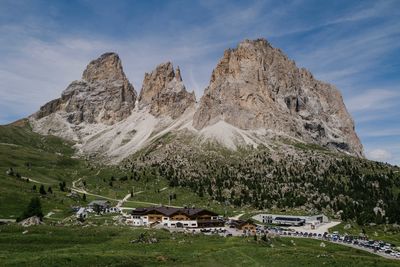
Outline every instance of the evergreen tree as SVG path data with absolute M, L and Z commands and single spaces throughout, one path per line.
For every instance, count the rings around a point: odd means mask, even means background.
M 45 189 L 43 185 L 41 185 L 39 191 L 40 194 L 42 195 L 46 195 L 46 193 Z
M 41 220 L 43 217 L 43 213 L 42 211 L 40 199 L 37 197 L 33 198 L 32 198 L 26 209 L 18 220 L 22 220 L 30 217 L 35 216 L 39 217 Z
M 51 194 L 53 194 L 53 193 L 52 189 L 49 185 L 48 190 L 47 192 Z
M 65 191 L 66 185 L 65 181 L 59 183 L 60 191 L 64 192 Z

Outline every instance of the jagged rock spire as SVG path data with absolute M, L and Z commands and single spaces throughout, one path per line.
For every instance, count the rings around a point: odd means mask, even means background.
M 121 61 L 119 57 L 116 53 L 109 52 L 105 53 L 98 58 L 90 62 L 87 66 L 82 75 L 82 79 L 89 82 L 93 82 L 99 80 L 107 80 L 111 81 L 127 79 L 123 71 L 122 65 Z
M 90 123 L 98 123 L 113 124 L 129 116 L 135 105 L 136 93 L 133 87 L 125 76 L 119 56 L 115 53 L 105 53 L 98 58 L 90 62 L 83 73 L 82 80 L 72 82 L 62 93 L 62 97 L 49 102 L 41 107 L 37 113 L 33 115 L 37 120 L 57 112 L 66 117 L 67 121 L 74 124 L 79 124 L 83 122 Z
M 150 113 L 156 116 L 168 115 L 174 118 L 178 117 L 183 114 L 184 111 L 195 103 L 195 97 L 194 93 L 188 93 L 183 83 L 180 70 L 178 67 L 175 72 L 171 62 L 167 62 L 157 66 L 155 70 L 150 73 L 146 73 L 144 79 L 139 98 L 139 106 L 142 108 L 149 107 Z

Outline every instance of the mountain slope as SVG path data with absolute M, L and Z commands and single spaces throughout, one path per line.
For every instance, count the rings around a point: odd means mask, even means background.
M 157 169 L 161 175 L 169 180 L 171 186 L 189 187 L 200 196 L 211 197 L 219 202 L 238 207 L 249 206 L 262 210 L 267 209 L 274 210 L 299 209 L 305 212 L 317 213 L 321 211 L 334 217 L 345 220 L 356 220 L 360 224 L 373 222 L 382 223 L 387 219 L 389 223 L 400 222 L 400 168 L 385 164 L 354 157 L 313 144 L 295 143 L 289 139 L 284 142 L 279 139 L 268 147 L 260 146 L 256 148 L 249 146 L 233 150 L 211 142 L 200 142 L 190 131 L 185 134 L 167 134 L 161 137 L 123 162 L 124 169 L 133 171 L 141 167 L 150 165 Z
M 307 143 L 313 143 L 348 152 L 357 156 L 363 156 L 362 146 L 354 130 L 354 124 L 344 105 L 342 98 L 338 90 L 332 86 L 314 79 L 311 73 L 304 69 L 300 69 L 278 49 L 273 48 L 264 38 L 252 41 L 247 40 L 240 43 L 236 49 L 228 49 L 212 73 L 211 80 L 201 99 L 199 107 L 194 116 L 193 126 L 198 130 L 222 120 L 241 129 L 248 130 L 260 130 L 267 129 L 278 134 L 283 134 L 302 140 Z
M 184 86 L 180 69 L 174 70 L 172 63 L 168 62 L 157 66 L 154 71 L 145 74 L 142 89 L 137 100 L 136 93 L 124 74 L 119 57 L 113 53 L 107 53 L 90 63 L 82 75 L 82 80 L 73 82 L 63 93 L 61 98 L 51 101 L 29 118 L 34 131 L 43 134 L 52 134 L 77 142 L 76 146 L 82 154 L 93 155 L 108 163 L 117 163 L 130 155 L 152 143 L 156 138 L 168 132 L 176 134 L 190 132 L 198 142 L 214 142 L 234 150 L 242 146 L 272 146 L 277 139 L 284 140 L 288 139 L 305 144 L 312 143 L 359 157 L 363 157 L 363 148 L 354 130 L 354 124 L 344 105 L 339 91 L 332 86 L 316 80 L 306 69 L 298 69 L 279 49 L 273 48 L 264 38 L 253 41 L 242 41 L 236 49 L 228 49 L 213 72 L 210 83 L 201 99 L 200 103 L 196 105 L 194 93 L 189 93 Z
M 34 131 L 43 134 L 53 134 L 76 142 L 75 147 L 82 154 L 107 163 L 120 163 L 119 168 L 125 173 L 146 173 L 146 168 L 168 180 L 171 187 L 189 187 L 201 197 L 210 198 L 231 207 L 248 206 L 273 209 L 297 208 L 306 211 L 322 211 L 344 219 L 355 219 L 362 223 L 374 221 L 381 223 L 385 215 L 390 222 L 400 222 L 397 211 L 400 207 L 400 175 L 396 167 L 363 159 L 362 146 L 354 130 L 353 122 L 346 110 L 339 92 L 332 86 L 315 80 L 308 71 L 299 68 L 280 51 L 262 39 L 240 43 L 237 49 L 227 50 L 212 75 L 210 84 L 197 106 L 193 94 L 187 92 L 179 69 L 174 70 L 172 63 L 164 63 L 145 76 L 142 90 L 138 99 L 133 89 L 129 93 L 131 97 L 124 96 L 130 86 L 123 72 L 121 63 L 117 55 L 108 53 L 89 64 L 80 81 L 74 82 L 72 88 L 68 88 L 61 98 L 48 104 L 28 119 Z M 113 109 L 106 106 L 111 102 Z

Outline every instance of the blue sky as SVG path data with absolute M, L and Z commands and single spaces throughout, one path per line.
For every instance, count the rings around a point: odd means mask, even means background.
M 346 104 L 356 123 L 356 130 L 362 141 L 368 158 L 400 165 L 400 0 L 372 1 L 304 1 L 207 1 L 85 1 L 36 1 L 0 0 L 0 124 L 8 123 L 35 112 L 42 104 L 59 96 L 61 92 L 71 81 L 79 79 L 88 62 L 106 51 L 114 51 L 120 54 L 126 74 L 138 92 L 145 72 L 149 72 L 161 62 L 170 61 L 180 66 L 186 87 L 195 92 L 198 99 L 207 85 L 212 71 L 225 49 L 236 46 L 241 40 L 263 37 L 270 41 L 273 46 L 280 48 L 300 66 L 308 68 L 317 78 L 334 84 L 342 93 Z

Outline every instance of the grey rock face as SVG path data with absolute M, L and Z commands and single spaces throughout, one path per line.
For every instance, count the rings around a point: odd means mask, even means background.
M 113 124 L 126 118 L 130 115 L 135 105 L 136 97 L 136 92 L 124 74 L 120 58 L 114 53 L 105 53 L 97 59 L 90 62 L 82 76 L 82 80 L 72 82 L 62 93 L 61 98 L 53 100 L 41 107 L 39 111 L 33 115 L 36 120 L 49 115 L 58 111 L 66 112 L 68 122 L 75 124 L 80 124 L 81 122 L 96 123 Z
M 355 132 L 353 120 L 347 111 L 340 93 L 334 86 L 314 79 L 311 73 L 305 69 L 299 69 L 281 50 L 274 48 L 264 39 L 259 39 L 254 41 L 247 40 L 240 43 L 236 49 L 228 49 L 212 73 L 211 80 L 201 99 L 199 107 L 194 116 L 193 125 L 196 129 L 201 129 L 222 120 L 239 128 L 247 130 L 266 129 L 296 138 L 309 143 L 314 143 L 350 153 L 359 156 L 363 156 L 363 149 L 359 139 Z
M 190 93 L 187 92 L 182 80 L 179 67 L 177 68 L 175 73 L 172 63 L 168 62 L 163 64 L 158 65 L 155 70 L 150 73 L 146 73 L 144 79 L 142 89 L 139 98 L 139 106 L 142 108 L 148 106 L 150 107 L 150 113 L 155 116 L 168 115 L 175 119 L 184 113 L 186 109 L 194 105 L 196 102 L 194 92 Z

